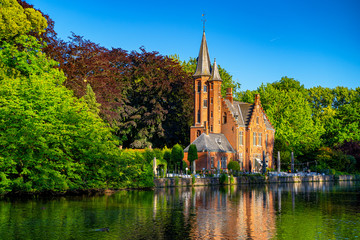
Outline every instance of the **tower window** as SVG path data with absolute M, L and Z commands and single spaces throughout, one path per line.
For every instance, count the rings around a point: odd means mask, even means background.
M 256 123 L 259 124 L 259 117 L 256 118 Z
M 200 118 L 200 110 L 198 110 L 197 117 L 197 121 L 199 124 L 201 119 Z
M 203 107 L 206 108 L 207 108 L 208 103 L 207 100 L 208 99 L 204 99 L 203 103 Z
M 198 92 L 201 92 L 201 83 L 202 82 L 198 81 Z
M 257 133 L 253 132 L 253 145 L 256 146 L 256 134 Z
M 211 111 L 211 119 L 213 116 L 213 111 Z
M 207 86 L 208 85 L 204 84 L 204 92 L 207 92 Z
M 213 97 L 210 98 L 210 103 L 213 104 Z
M 213 83 L 210 84 L 210 89 L 213 90 Z
M 213 125 L 210 126 L 210 131 L 213 132 Z

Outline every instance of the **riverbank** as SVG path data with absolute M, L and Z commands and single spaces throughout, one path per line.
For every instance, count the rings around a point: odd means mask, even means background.
M 360 180 L 359 176 L 347 175 L 342 175 L 338 176 L 334 175 L 327 175 L 305 176 L 272 176 L 250 175 L 245 176 L 229 178 L 227 184 L 231 184 L 235 185 L 242 184 L 259 184 L 282 183 L 310 182 L 316 182 L 339 181 L 358 181 Z M 164 178 L 154 179 L 155 188 L 173 187 L 184 186 L 199 186 L 216 185 L 220 185 L 220 179 L 215 177 L 210 178 L 211 177 L 207 178 Z

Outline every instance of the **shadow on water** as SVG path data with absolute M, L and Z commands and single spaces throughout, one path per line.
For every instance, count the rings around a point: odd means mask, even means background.
M 152 191 L 121 191 L 112 195 L 94 196 L 72 196 L 51 198 L 15 199 L 3 199 L 0 203 L 0 239 L 221 239 L 316 239 L 357 238 L 360 231 L 360 196 L 358 183 L 346 182 L 334 183 L 328 182 L 312 183 L 274 184 L 270 185 L 244 185 L 219 187 L 213 186 L 156 189 Z

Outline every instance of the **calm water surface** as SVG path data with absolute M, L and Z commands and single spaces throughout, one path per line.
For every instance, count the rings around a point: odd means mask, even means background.
M 90 197 L 86 196 L 76 197 L 65 197 L 49 199 L 42 198 L 22 200 L 18 199 L 0 199 L 0 239 L 153 239 L 360 239 L 360 183 L 343 182 L 337 183 L 326 183 L 316 183 L 256 186 L 206 187 L 158 189 L 153 191 L 122 191 L 112 195 Z M 100 231 L 102 228 L 109 228 L 109 231 Z

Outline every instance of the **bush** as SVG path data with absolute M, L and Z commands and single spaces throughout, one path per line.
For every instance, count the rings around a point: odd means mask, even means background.
M 155 152 L 152 149 L 146 148 L 145 153 L 144 151 L 143 155 L 147 163 L 151 163 L 156 155 L 155 156 Z
M 174 169 L 175 169 L 176 164 L 179 168 L 183 169 L 182 168 L 182 166 L 181 166 L 183 162 L 182 162 L 184 157 L 184 153 L 182 147 L 178 144 L 176 144 L 172 149 L 170 158 L 169 169 L 170 167 Z
M 179 177 L 177 175 L 175 178 L 175 186 L 178 186 L 179 184 Z
M 230 175 L 230 184 L 234 184 L 235 180 L 234 182 L 234 178 L 233 175 Z
M 192 184 L 194 185 L 196 181 L 196 179 L 194 175 L 193 174 L 191 175 L 192 179 Z
M 221 185 L 228 184 L 228 175 L 224 173 L 223 173 L 220 175 L 219 182 Z
M 240 171 L 240 166 L 238 162 L 236 161 L 230 161 L 227 167 L 229 170 L 234 171 Z
M 355 171 L 356 167 L 356 160 L 353 156 L 344 154 L 343 152 L 326 147 L 324 147 L 319 149 L 319 152 L 316 157 L 316 161 L 318 162 L 317 166 L 314 168 L 319 172 L 324 172 L 325 169 L 333 169 L 337 171 L 341 171 L 348 172 L 350 173 Z M 327 174 L 331 174 L 330 172 Z

